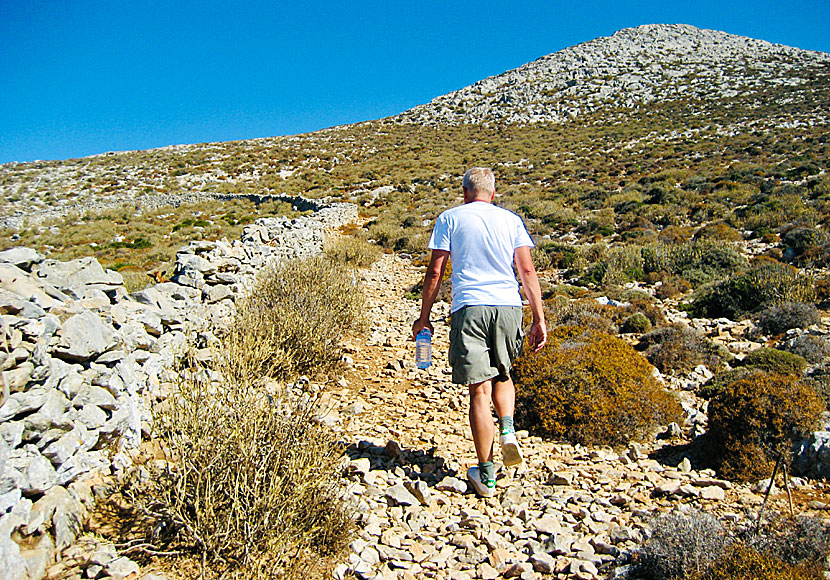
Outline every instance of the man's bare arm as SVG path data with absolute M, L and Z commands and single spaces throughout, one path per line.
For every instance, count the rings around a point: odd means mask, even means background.
M 428 328 L 432 333 L 434 329 L 430 321 L 430 315 L 432 307 L 437 297 L 443 277 L 444 272 L 450 255 L 450 251 L 440 250 L 432 250 L 430 261 L 425 275 L 422 292 L 422 303 L 420 316 L 413 325 L 413 337 L 417 335 L 423 328 Z
M 514 251 L 514 260 L 517 271 L 532 311 L 533 321 L 528 336 L 529 343 L 536 353 L 546 344 L 547 336 L 547 331 L 541 295 L 541 290 L 537 275 L 528 246 L 521 246 Z

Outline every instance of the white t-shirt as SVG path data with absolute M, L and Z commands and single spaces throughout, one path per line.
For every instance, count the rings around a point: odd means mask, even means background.
M 450 251 L 452 263 L 452 312 L 469 305 L 522 306 L 518 283 L 513 270 L 514 250 L 519 247 L 534 245 L 520 217 L 509 211 L 486 202 L 475 201 L 446 210 L 439 215 L 428 245 L 429 249 Z

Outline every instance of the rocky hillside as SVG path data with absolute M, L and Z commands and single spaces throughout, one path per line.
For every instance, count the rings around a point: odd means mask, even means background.
M 580 115 L 621 107 L 632 108 L 645 104 L 672 101 L 689 103 L 693 115 L 699 114 L 709 105 L 733 101 L 756 107 L 766 105 L 771 96 L 778 95 L 779 115 L 769 123 L 827 121 L 827 111 L 818 112 L 799 107 L 816 86 L 826 82 L 830 71 L 830 55 L 785 46 L 711 30 L 703 30 L 687 25 L 647 25 L 620 31 L 613 35 L 571 47 L 435 99 L 429 104 L 418 106 L 398 116 L 396 120 L 420 124 L 564 122 Z
M 70 216 L 109 210 L 127 202 L 144 209 L 236 195 L 284 193 L 357 200 L 369 205 L 393 191 L 421 193 L 443 203 L 450 178 L 473 160 L 499 167 L 500 175 L 522 183 L 546 182 L 548 176 L 539 169 L 544 163 L 579 168 L 575 173 L 554 177 L 552 183 L 596 182 L 620 172 L 604 164 L 624 157 L 629 163 L 626 172 L 633 181 L 660 171 L 713 161 L 716 170 L 735 162 L 793 166 L 812 163 L 814 175 L 827 163 L 826 137 L 830 104 L 830 55 L 682 25 L 647 25 L 571 47 L 447 95 L 394 117 L 300 135 L 232 142 L 173 146 L 147 151 L 112 152 L 75 160 L 7 164 L 0 166 L 0 227 L 17 231 Z M 428 208 L 418 209 L 430 219 L 435 214 Z

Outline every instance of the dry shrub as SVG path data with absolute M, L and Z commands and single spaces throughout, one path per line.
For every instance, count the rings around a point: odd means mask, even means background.
M 645 543 L 637 557 L 636 572 L 649 580 L 664 580 L 682 578 L 705 572 L 709 567 L 722 558 L 731 541 L 722 525 L 714 516 L 695 510 L 687 514 L 675 511 L 657 517 L 650 523 L 651 535 Z
M 655 289 L 655 296 L 661 300 L 677 298 L 688 293 L 693 289 L 691 284 L 681 277 L 673 276 L 666 273 L 657 273 L 653 280 L 662 282 L 660 286 Z
M 306 393 L 268 392 L 249 383 L 209 381 L 204 371 L 185 373 L 172 396 L 154 411 L 154 433 L 165 449 L 166 463 L 153 480 L 146 504 L 157 520 L 172 532 L 167 539 L 178 547 L 189 547 L 202 556 L 205 565 L 219 575 L 230 573 L 247 578 L 304 577 L 319 564 L 322 556 L 337 554 L 348 542 L 355 525 L 350 510 L 342 498 L 338 470 L 341 452 L 330 431 L 313 419 L 318 400 Z
M 769 307 L 760 312 L 758 320 L 758 325 L 764 333 L 774 335 L 781 334 L 791 329 L 799 328 L 803 329 L 820 322 L 820 315 L 815 305 L 798 302 L 789 302 Z
M 690 309 L 693 315 L 697 317 L 719 318 L 724 317 L 735 320 L 744 315 L 769 306 L 792 302 L 812 302 L 815 295 L 812 277 L 801 273 L 794 267 L 767 259 L 757 259 L 748 271 L 732 277 L 704 289 L 695 297 Z
M 733 242 L 743 240 L 742 236 L 739 231 L 725 223 L 721 222 L 716 222 L 703 226 L 695 232 L 693 239 L 698 240 L 706 239 Z
M 709 430 L 705 438 L 706 449 L 721 477 L 741 481 L 754 480 L 769 476 L 778 457 L 788 451 L 793 442 L 811 432 L 818 424 L 824 405 L 814 390 L 792 376 L 756 372 L 722 387 L 716 392 L 709 403 Z
M 784 517 L 776 513 L 757 530 L 753 527 L 743 540 L 751 547 L 761 552 L 774 555 L 788 564 L 812 566 L 816 570 L 820 570 L 825 564 L 830 551 L 830 523 L 821 518 L 812 516 Z
M 367 267 L 371 265 L 379 259 L 383 252 L 379 247 L 360 238 L 352 236 L 341 236 L 324 248 L 324 253 L 332 262 L 356 268 Z
M 223 347 L 235 357 L 226 372 L 238 381 L 259 377 L 283 378 L 296 374 L 306 374 L 330 371 L 336 367 L 340 359 L 340 341 L 343 334 L 360 323 L 363 304 L 363 299 L 351 270 L 324 258 L 311 258 L 286 262 L 262 273 L 250 295 L 238 301 L 238 313 L 223 341 Z
M 638 348 L 643 350 L 646 357 L 652 364 L 662 372 L 688 373 L 701 363 L 714 371 L 721 369 L 729 355 L 725 349 L 716 345 L 706 338 L 702 336 L 694 329 L 684 325 L 674 325 L 657 329 L 641 337 Z
M 809 364 L 816 364 L 830 359 L 830 336 L 826 335 L 804 334 L 780 343 L 780 348 L 794 354 L 803 357 Z
M 824 576 L 813 567 L 806 565 L 795 565 L 789 564 L 772 554 L 760 552 L 740 543 L 736 543 L 731 548 L 726 556 L 704 574 L 694 578 L 701 580 L 823 580 Z
M 563 297 L 555 297 L 545 302 L 546 319 L 549 327 L 566 326 L 575 326 L 595 329 L 610 334 L 617 334 L 617 329 L 614 320 L 619 314 L 620 309 L 613 306 L 601 304 L 590 298 L 570 300 Z
M 621 339 L 591 328 L 564 326 L 551 331 L 546 347 L 539 353 L 522 355 L 515 363 L 513 373 L 517 383 L 517 415 L 524 425 L 532 425 L 539 434 L 585 444 L 622 444 L 645 435 L 658 426 L 676 420 L 682 412 L 677 401 L 658 384 L 648 362 Z

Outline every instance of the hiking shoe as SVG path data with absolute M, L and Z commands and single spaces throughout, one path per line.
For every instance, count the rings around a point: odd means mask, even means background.
M 509 432 L 507 433 L 503 433 L 500 438 L 501 451 L 505 466 L 514 466 L 520 464 L 523 460 L 515 432 Z
M 480 477 L 479 466 L 473 466 L 468 469 L 467 474 L 468 479 L 477 493 L 481 497 L 492 497 L 495 493 L 495 480 L 491 480 L 487 482 L 481 482 Z

